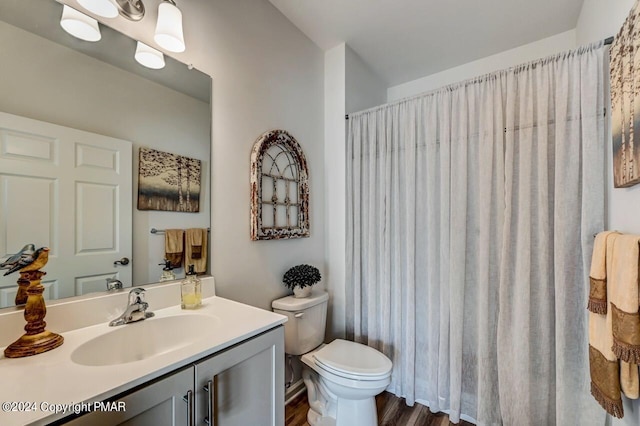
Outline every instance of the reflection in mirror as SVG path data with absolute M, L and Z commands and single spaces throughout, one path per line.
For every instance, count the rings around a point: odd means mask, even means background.
M 47 300 L 106 290 L 106 279 L 119 279 L 126 287 L 160 281 L 166 241 L 163 233 L 151 234 L 150 229 L 170 229 L 207 228 L 210 224 L 209 197 L 211 112 L 210 107 L 211 78 L 165 55 L 166 66 L 158 71 L 145 68 L 134 60 L 137 42 L 101 24 L 101 40 L 95 43 L 78 40 L 61 29 L 62 5 L 53 0 L 1 0 L 0 9 L 0 151 L 0 261 L 29 243 L 52 248 L 43 283 Z M 136 210 L 138 190 L 138 153 L 143 146 L 202 161 L 200 211 L 196 213 Z M 18 273 L 0 277 L 0 307 L 13 306 Z M 178 279 L 184 275 L 184 269 L 174 270 Z

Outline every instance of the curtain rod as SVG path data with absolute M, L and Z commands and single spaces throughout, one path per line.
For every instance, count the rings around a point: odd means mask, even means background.
M 603 44 L 606 45 L 611 45 L 613 42 L 615 37 L 611 36 L 604 39 Z M 345 120 L 349 120 L 349 114 L 346 114 L 345 116 Z

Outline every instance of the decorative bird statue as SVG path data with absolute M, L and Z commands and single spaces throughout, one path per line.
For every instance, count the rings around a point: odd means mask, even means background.
M 48 256 L 49 248 L 44 247 L 34 250 L 35 246 L 32 244 L 28 244 L 18 253 L 12 256 L 0 265 L 0 269 L 8 269 L 8 271 L 4 273 L 5 276 L 31 265 L 38 260 L 36 269 L 28 268 L 31 270 L 36 270 L 46 264 L 48 260 Z M 45 256 L 41 255 L 45 254 Z
M 20 272 L 28 272 L 37 271 L 42 268 L 47 264 L 50 250 L 48 247 L 41 247 L 35 251 L 33 256 L 33 260 L 28 264 L 20 268 Z
M 9 256 L 4 262 L 0 263 L 0 269 L 8 269 L 24 255 L 29 255 L 35 252 L 35 244 L 27 244 L 17 253 Z

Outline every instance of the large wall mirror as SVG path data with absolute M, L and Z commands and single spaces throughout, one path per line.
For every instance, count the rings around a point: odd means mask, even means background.
M 102 39 L 97 42 L 81 41 L 66 33 L 60 26 L 63 5 L 53 0 L 1 0 L 0 5 L 0 193 L 0 260 L 29 243 L 51 247 L 50 258 L 43 281 L 46 299 L 70 297 L 106 290 L 106 278 L 120 279 L 126 287 L 158 282 L 161 275 L 165 244 L 164 233 L 150 230 L 205 228 L 210 226 L 210 205 L 211 77 L 165 55 L 165 68 L 158 70 L 147 69 L 133 60 L 137 42 L 100 23 Z M 142 211 L 137 209 L 138 185 L 138 165 L 140 148 L 147 148 L 201 160 L 199 212 Z M 0 270 L 0 307 L 12 307 L 16 290 L 17 273 L 6 276 Z M 125 257 L 131 260 L 127 265 L 115 262 Z M 183 269 L 176 269 L 178 279 L 184 274 Z

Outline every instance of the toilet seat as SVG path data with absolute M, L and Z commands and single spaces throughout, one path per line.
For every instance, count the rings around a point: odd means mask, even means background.
M 383 354 L 373 348 L 357 343 L 340 339 L 337 339 L 327 345 L 325 345 L 312 354 L 317 366 L 330 373 L 338 376 L 350 379 L 364 381 L 370 380 L 371 381 L 380 380 L 389 377 L 392 367 L 392 362 Z
M 303 370 L 302 374 L 309 396 L 310 406 L 307 418 L 310 425 L 319 426 L 318 418 L 333 421 L 338 425 L 361 426 L 369 426 L 377 424 L 376 406 L 375 397 L 387 388 L 391 381 L 392 362 L 386 356 L 372 348 L 359 344 L 342 340 L 335 340 L 331 343 L 321 346 L 301 356 Z

